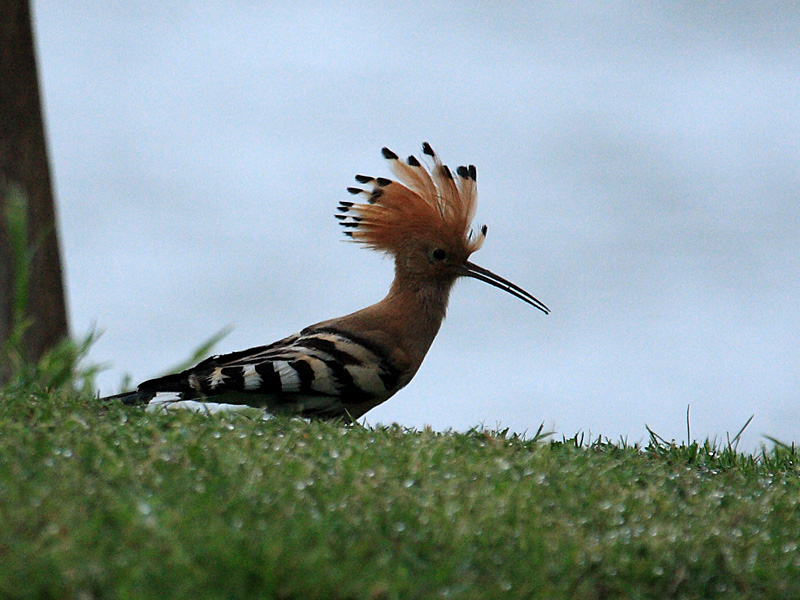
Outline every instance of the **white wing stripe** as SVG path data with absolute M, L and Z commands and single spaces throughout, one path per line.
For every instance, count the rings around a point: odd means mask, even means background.
M 277 360 L 273 362 L 273 368 L 278 374 L 281 380 L 281 387 L 283 392 L 287 393 L 300 391 L 300 379 L 296 370 L 287 363 L 289 362 L 282 360 Z
M 244 390 L 251 390 L 258 389 L 262 383 L 262 376 L 256 372 L 254 363 L 243 366 Z
M 224 382 L 225 376 L 222 372 L 222 367 L 216 367 L 209 376 L 209 385 L 212 390 L 217 387 Z

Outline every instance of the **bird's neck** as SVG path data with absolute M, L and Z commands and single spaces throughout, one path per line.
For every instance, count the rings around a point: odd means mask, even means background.
M 445 316 L 453 281 L 436 280 L 432 281 L 423 281 L 412 276 L 407 276 L 401 273 L 396 273 L 388 294 L 382 302 L 393 310 L 410 320 L 421 320 L 438 329 Z
M 397 334 L 403 338 L 405 343 L 413 346 L 413 353 L 418 355 L 421 361 L 438 332 L 445 316 L 450 292 L 453 282 L 424 282 L 412 277 L 406 277 L 397 273 L 388 294 L 378 305 L 384 314 L 391 315 L 391 319 L 398 328 Z

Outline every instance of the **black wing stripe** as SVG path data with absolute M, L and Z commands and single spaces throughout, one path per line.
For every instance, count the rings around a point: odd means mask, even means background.
M 344 350 L 338 347 L 335 342 L 331 340 L 313 336 L 301 339 L 302 346 L 311 350 L 316 350 L 327 355 L 327 357 L 320 357 L 328 364 L 335 361 L 342 365 L 361 364 L 361 360 Z M 324 360 L 329 356 L 333 361 Z
M 221 373 L 223 377 L 223 381 L 221 386 L 227 390 L 234 390 L 238 391 L 243 390 L 244 386 L 243 369 L 239 367 L 226 367 L 221 369 Z
M 234 361 L 224 361 L 224 367 L 245 367 L 250 364 L 272 361 L 282 361 L 291 362 L 306 355 L 310 355 L 322 359 L 329 358 L 334 355 L 340 360 L 349 364 L 357 364 L 360 360 L 351 354 L 337 348 L 334 342 L 327 340 L 311 337 L 313 338 L 301 338 L 295 341 L 289 346 L 278 347 L 256 352 L 243 353 Z M 228 358 L 223 356 L 218 358 L 223 359 Z
M 308 393 L 311 389 L 312 384 L 315 378 L 314 371 L 310 364 L 306 360 L 299 359 L 287 363 L 297 374 L 299 381 L 299 392 L 304 393 Z
M 332 327 L 322 327 L 308 332 L 311 333 L 329 333 L 346 341 L 362 347 L 364 348 L 380 359 L 386 360 L 388 358 L 385 353 L 385 349 L 368 339 L 353 334 L 349 332 L 344 332 Z
M 255 365 L 255 370 L 262 379 L 261 385 L 257 390 L 266 393 L 280 393 L 282 389 L 281 379 L 279 375 L 275 370 L 273 364 L 270 362 L 264 362 Z
M 385 361 L 381 361 L 379 376 L 387 391 L 393 390 L 397 386 L 402 373 L 397 369 L 392 366 Z

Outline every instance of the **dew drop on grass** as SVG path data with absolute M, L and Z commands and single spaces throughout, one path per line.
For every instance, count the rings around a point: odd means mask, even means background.
M 137 504 L 137 509 L 139 513 L 146 516 L 151 514 L 152 510 L 151 506 L 147 502 L 141 501 Z

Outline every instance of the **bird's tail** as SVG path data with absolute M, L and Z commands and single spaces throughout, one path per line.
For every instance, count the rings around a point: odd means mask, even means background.
M 149 403 L 153 399 L 154 395 L 152 392 L 144 392 L 136 390 L 136 391 L 127 392 L 102 398 L 99 400 L 108 402 L 119 401 L 126 405 L 141 405 Z
M 145 405 L 162 393 L 167 395 L 163 397 L 159 396 L 159 400 L 183 400 L 196 398 L 197 394 L 190 384 L 185 372 L 160 377 L 146 381 L 138 385 L 136 390 L 106 397 L 100 399 L 106 401 L 120 401 L 126 405 Z

